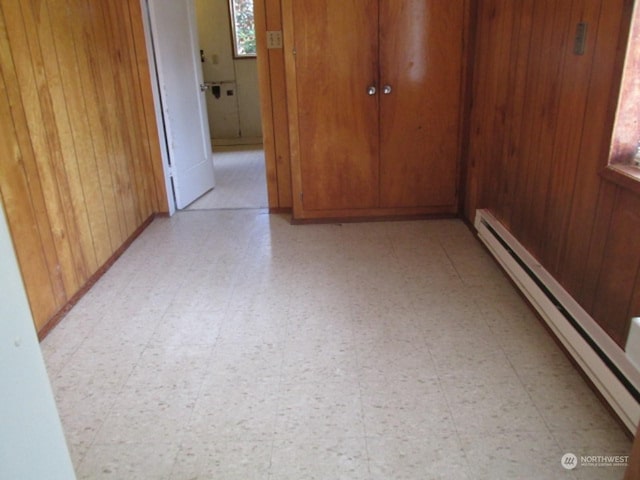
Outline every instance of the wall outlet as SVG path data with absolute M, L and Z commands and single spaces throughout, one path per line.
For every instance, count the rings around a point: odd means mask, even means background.
M 282 35 L 282 31 L 267 31 L 267 49 L 282 49 L 283 47 Z

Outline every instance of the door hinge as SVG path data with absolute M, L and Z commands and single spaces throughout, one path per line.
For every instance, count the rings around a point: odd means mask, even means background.
M 169 177 L 172 178 L 173 178 L 173 170 L 171 165 L 168 165 L 167 168 L 167 172 Z

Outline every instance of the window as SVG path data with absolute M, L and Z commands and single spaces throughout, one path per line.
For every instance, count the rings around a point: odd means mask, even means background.
M 613 133 L 607 166 L 602 173 L 604 177 L 618 184 L 636 191 L 640 192 L 640 51 L 640 6 L 636 4 L 631 19 L 631 25 L 624 63 L 624 68 Z
M 234 57 L 239 58 L 256 57 L 256 42 L 253 0 L 229 0 L 230 16 L 231 20 Z

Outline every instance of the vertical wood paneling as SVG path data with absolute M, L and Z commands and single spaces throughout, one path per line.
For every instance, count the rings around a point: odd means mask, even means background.
M 612 185 L 604 185 L 599 191 L 599 196 L 590 238 L 585 240 L 590 244 L 583 267 L 585 274 L 580 286 L 580 290 L 574 293 L 575 297 L 584 307 L 588 311 L 592 311 L 594 306 L 602 263 L 604 259 L 605 250 L 611 222 L 612 214 L 615 204 L 617 189 Z
M 117 111 L 114 107 L 115 89 L 113 85 L 114 73 L 110 62 L 104 59 L 105 52 L 110 52 L 106 37 L 106 28 L 100 6 L 92 3 L 84 7 L 93 10 L 87 13 L 97 21 L 91 23 L 82 22 L 83 31 L 78 33 L 85 38 L 81 45 L 87 54 L 88 62 L 95 98 L 101 98 L 105 101 L 97 102 L 100 128 L 104 134 L 103 136 L 108 162 L 103 162 L 102 176 L 103 176 L 110 203 L 109 207 L 112 217 L 115 210 L 116 214 L 117 225 L 112 220 L 111 229 L 112 240 L 116 243 L 122 243 L 133 225 L 128 225 L 125 210 L 126 200 L 120 195 L 117 174 L 120 168 L 117 159 L 117 152 L 123 151 L 122 141 L 117 129 L 114 129 L 110 119 L 117 115 Z
M 628 332 L 629 322 L 628 314 L 636 283 L 636 279 L 640 264 L 640 248 L 629 248 L 634 244 L 632 239 L 640 237 L 640 199 L 636 195 L 618 190 L 609 228 L 602 267 L 598 276 L 598 283 L 594 300 L 593 314 L 596 319 L 608 319 L 604 326 L 607 331 L 619 344 L 624 346 Z
M 499 141 L 491 142 L 492 138 L 503 138 L 505 121 L 503 107 L 506 101 L 505 95 L 508 94 L 506 72 L 496 67 L 501 61 L 505 62 L 508 58 L 510 45 L 509 38 L 509 18 L 513 11 L 505 2 L 486 3 L 481 1 L 478 10 L 478 16 L 486 21 L 478 23 L 477 32 L 475 77 L 482 78 L 482 83 L 474 81 L 473 98 L 478 98 L 481 94 L 486 101 L 482 102 L 475 102 L 472 110 L 469 170 L 469 180 L 467 186 L 467 208 L 479 196 L 483 205 L 494 205 L 497 201 L 496 197 L 499 172 L 480 160 L 486 158 L 499 158 L 498 148 L 503 144 Z
M 48 18 L 43 11 L 34 11 L 32 2 L 21 2 L 22 16 L 29 45 L 29 50 L 37 81 L 37 91 L 39 95 L 42 118 L 39 127 L 43 129 L 47 138 L 48 150 L 38 157 L 46 167 L 40 177 L 44 185 L 49 185 L 47 199 L 47 203 L 50 207 L 49 217 L 52 223 L 52 230 L 61 264 L 67 265 L 71 268 L 61 269 L 66 292 L 73 292 L 78 290 L 88 275 L 84 266 L 86 262 L 83 249 L 71 245 L 71 240 L 80 237 L 78 225 L 72 209 L 68 207 L 73 204 L 69 188 L 60 136 L 62 131 L 57 126 L 54 102 L 50 87 L 56 76 L 51 74 L 51 69 L 47 67 L 47 52 L 42 46 L 53 41 L 48 28 Z
M 556 161 L 552 162 L 548 179 L 549 187 L 544 214 L 544 223 L 540 230 L 545 233 L 541 238 L 545 256 L 544 260 L 550 272 L 557 275 L 559 271 L 561 249 L 569 218 L 577 171 L 580 162 L 575 160 L 575 153 L 578 149 L 583 138 L 583 128 L 576 128 L 575 119 L 585 119 L 589 81 L 594 64 L 594 54 L 597 37 L 601 6 L 598 1 L 574 1 L 572 18 L 586 22 L 589 26 L 585 56 L 575 56 L 565 49 L 565 62 L 567 62 L 562 79 L 558 117 L 552 156 Z M 574 26 L 570 24 L 569 29 Z
M 131 86 L 133 79 L 130 68 L 127 33 L 128 14 L 123 10 L 122 2 L 103 2 L 103 12 L 106 18 L 107 37 L 110 41 L 109 51 L 111 55 L 110 59 L 113 63 L 113 69 L 116 92 L 116 107 L 122 121 L 117 124 L 123 143 L 125 155 L 121 158 L 118 176 L 120 189 L 127 199 L 125 203 L 125 216 L 128 226 L 135 226 L 141 221 L 138 217 L 139 201 L 137 195 L 136 162 L 139 154 L 135 128 L 135 116 L 132 103 L 134 102 Z
M 600 20 L 596 31 L 598 35 L 590 81 L 585 116 L 583 120 L 583 137 L 577 156 L 579 167 L 576 171 L 575 189 L 573 193 L 571 211 L 562 250 L 562 258 L 559 269 L 561 281 L 571 293 L 579 297 L 586 276 L 585 267 L 590 248 L 589 241 L 592 235 L 599 196 L 599 190 L 603 180 L 597 174 L 606 161 L 611 133 L 611 127 L 608 112 L 618 102 L 611 96 L 616 77 L 616 51 L 622 26 L 625 0 L 603 0 Z
M 640 234 L 640 200 L 637 195 L 602 179 L 599 174 L 607 159 L 619 84 L 622 72 L 618 52 L 628 33 L 631 1 L 625 0 L 547 0 L 520 2 L 504 0 L 479 0 L 473 103 L 470 130 L 468 194 L 465 213 L 472 219 L 476 208 L 489 208 L 565 287 L 621 346 L 626 339 L 630 316 L 640 314 L 640 296 L 636 293 L 639 282 L 640 252 L 633 240 Z M 576 56 L 573 51 L 576 26 L 581 20 L 588 24 L 587 48 L 584 56 Z
M 39 99 L 33 64 L 21 62 L 20 57 L 29 57 L 29 46 L 23 24 L 19 3 L 13 3 L 10 8 L 5 8 L 7 40 L 1 47 L 4 53 L 7 44 L 15 44 L 19 46 L 12 52 L 10 59 L 3 56 L 2 60 L 6 67 L 2 69 L 9 89 L 10 103 L 16 129 L 21 124 L 27 128 L 17 130 L 17 140 L 30 187 L 33 179 L 37 179 L 37 184 L 30 189 L 30 199 L 33 205 L 52 290 L 57 301 L 65 297 L 64 282 L 57 268 L 57 251 L 53 232 L 61 226 L 58 222 L 52 223 L 49 215 L 59 213 L 60 209 L 54 182 L 45 174 L 49 169 L 47 140 L 44 131 Z
M 10 101 L 3 73 L 0 77 L 0 126 L 2 133 L 0 137 L 0 179 L 5 183 L 11 183 L 12 189 L 3 189 L 2 194 L 8 222 L 12 224 L 11 232 L 14 238 L 20 239 L 20 246 L 17 250 L 17 255 L 21 264 L 23 276 L 30 279 L 30 288 L 39 293 L 30 298 L 30 305 L 34 316 L 45 317 L 49 312 L 49 306 L 57 301 L 53 291 L 51 280 L 48 274 L 48 268 L 42 245 L 42 241 L 34 205 L 32 201 L 25 165 L 12 118 L 12 113 L 9 107 Z M 5 37 L 4 22 L 0 22 L 0 41 Z M 0 46 L 0 52 L 4 51 L 2 42 Z
M 156 187 L 163 184 L 161 165 L 150 87 L 139 1 L 105 2 L 98 0 L 49 0 L 16 2 L 12 0 L 0 0 L 0 127 L 2 131 L 0 150 L 0 190 L 20 263 L 36 325 L 39 329 L 82 288 L 87 281 L 152 214 L 167 208 L 166 195 Z
M 515 187 L 518 176 L 519 170 L 510 167 L 516 160 L 520 153 L 522 133 L 522 125 L 527 114 L 526 105 L 527 80 L 529 73 L 528 68 L 531 49 L 533 13 L 537 0 L 528 0 L 522 3 L 520 12 L 514 11 L 513 16 L 513 28 L 506 42 L 513 45 L 512 55 L 506 89 L 508 93 L 506 105 L 506 117 L 505 121 L 508 125 L 507 137 L 503 141 L 502 150 L 498 152 L 498 158 L 503 159 L 500 166 L 502 183 L 497 204 L 503 212 L 503 221 L 507 226 L 511 218 L 514 205 L 518 193 Z
M 515 198 L 510 224 L 515 231 L 521 232 L 522 241 L 528 246 L 533 254 L 539 257 L 541 252 L 535 237 L 539 230 L 538 224 L 541 220 L 537 214 L 540 200 L 544 197 L 544 183 L 539 182 L 546 169 L 551 132 L 555 127 L 555 88 L 557 84 L 562 55 L 562 45 L 557 38 L 563 30 L 557 27 L 563 23 L 563 6 L 566 2 L 551 0 L 544 0 L 535 3 L 533 22 L 538 28 L 533 28 L 525 94 L 526 99 L 524 129 L 521 138 L 523 152 L 528 152 L 522 158 L 515 190 L 517 194 Z
M 92 174 L 91 181 L 98 185 L 99 195 L 91 195 L 95 202 L 95 208 L 103 218 L 98 235 L 102 238 L 106 236 L 102 249 L 97 249 L 98 263 L 103 264 L 119 244 L 122 238 L 116 206 L 116 198 L 109 163 L 101 160 L 108 158 L 106 137 L 102 132 L 100 93 L 93 73 L 92 62 L 99 61 L 101 55 L 97 52 L 90 36 L 86 34 L 90 27 L 91 12 L 88 10 L 89 4 L 78 0 L 74 1 L 65 0 L 67 4 L 73 5 L 73 12 L 78 12 L 79 16 L 74 16 L 76 21 L 72 22 L 71 37 L 75 47 L 79 78 L 81 90 L 74 93 L 82 96 L 86 117 L 90 143 L 95 160 L 89 164 L 89 168 L 95 170 Z
M 551 29 L 549 33 L 549 43 L 545 45 L 542 54 L 543 61 L 540 67 L 545 70 L 540 73 L 545 80 L 539 82 L 541 92 L 539 122 L 540 126 L 533 143 L 537 145 L 534 175 L 531 183 L 533 187 L 526 192 L 531 194 L 528 199 L 527 209 L 530 213 L 529 218 L 525 225 L 525 238 L 532 247 L 532 251 L 544 260 L 547 254 L 544 239 L 540 234 L 545 223 L 548 200 L 549 181 L 554 162 L 549 162 L 548 158 L 553 158 L 555 141 L 558 135 L 565 135 L 560 123 L 560 99 L 561 89 L 566 72 L 565 65 L 573 54 L 572 49 L 565 47 L 570 44 L 573 36 L 570 32 L 575 28 L 574 13 L 572 9 L 573 1 L 566 1 L 555 4 L 552 10 L 553 22 L 549 22 Z M 528 74 L 533 77 L 534 70 Z
M 89 112 L 84 92 L 87 87 L 83 81 L 84 74 L 79 63 L 77 47 L 73 38 L 74 20 L 72 5 L 66 0 L 51 0 L 49 12 L 53 29 L 53 34 L 62 83 L 62 89 L 71 127 L 73 146 L 75 153 L 75 159 L 80 175 L 80 183 L 89 221 L 91 242 L 94 254 L 90 259 L 90 270 L 95 271 L 110 256 L 111 246 L 104 204 L 89 120 Z M 83 17 L 79 21 L 86 21 Z
M 47 130 L 52 132 L 52 136 L 57 138 L 55 156 L 57 183 L 64 201 L 67 218 L 66 229 L 62 232 L 73 244 L 74 265 L 80 285 L 86 281 L 97 264 L 91 233 L 88 210 L 84 198 L 84 193 L 73 140 L 73 134 L 62 86 L 63 82 L 54 41 L 54 32 L 52 27 L 47 4 L 39 3 L 37 11 L 34 4 L 33 10 L 29 12 L 32 18 L 37 20 L 38 35 L 37 40 L 42 52 L 47 83 L 46 91 L 51 97 L 54 117 Z

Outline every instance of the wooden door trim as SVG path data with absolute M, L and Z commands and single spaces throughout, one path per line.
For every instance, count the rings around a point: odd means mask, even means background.
M 261 118 L 267 182 L 268 204 L 270 209 L 279 208 L 278 177 L 276 163 L 275 134 L 275 127 L 273 118 L 272 87 L 270 71 L 271 71 L 270 63 L 266 41 L 268 27 L 266 17 L 268 0 L 259 0 L 254 2 L 254 8 L 255 30 L 257 46 L 257 63 Z
M 474 47 L 475 43 L 477 23 L 473 20 L 477 18 L 478 6 L 478 0 L 465 0 L 465 11 L 463 39 L 461 97 L 459 143 L 458 182 L 457 190 L 458 212 L 463 218 L 467 207 L 467 197 L 468 185 L 467 180 L 469 168 L 469 149 L 471 134 L 471 121 L 474 69 L 476 51 Z
M 284 52 L 285 62 L 285 70 L 287 101 L 287 109 L 289 117 L 288 123 L 290 143 L 291 175 L 293 197 L 292 198 L 293 218 L 305 218 L 302 198 L 302 180 L 299 145 L 299 126 L 297 84 L 296 78 L 295 57 L 294 53 L 295 45 L 293 34 L 294 28 L 293 5 L 293 0 L 281 0 L 282 12 Z

